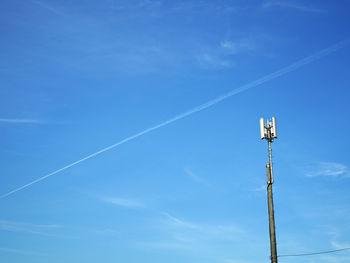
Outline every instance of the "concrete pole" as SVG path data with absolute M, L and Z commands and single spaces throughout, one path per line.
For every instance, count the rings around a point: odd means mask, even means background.
M 271 263 L 277 263 L 277 249 L 276 240 L 275 227 L 274 212 L 273 199 L 272 186 L 273 182 L 272 161 L 271 139 L 271 134 L 269 130 L 268 132 L 268 140 L 269 158 L 269 162 L 266 166 L 267 170 L 267 188 L 268 202 L 269 224 L 270 243 L 271 257 Z

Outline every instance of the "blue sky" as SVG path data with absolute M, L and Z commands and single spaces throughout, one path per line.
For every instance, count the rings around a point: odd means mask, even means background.
M 269 262 L 269 247 L 265 164 L 268 160 L 266 142 L 259 139 L 259 118 L 277 116 L 279 137 L 273 144 L 275 210 L 278 254 L 304 253 L 350 247 L 350 172 L 348 123 L 350 88 L 349 0 L 331 1 L 227 1 L 103 0 L 99 1 L 27 0 L 3 0 L 0 5 L 0 31 L 2 36 L 0 58 L 0 111 L 1 159 L 0 208 L 0 261 L 9 263 L 26 262 L 59 262 L 246 263 Z M 332 254 L 298 258 L 301 263 L 349 262 L 349 251 Z M 17 191 L 10 192 L 119 142 L 115 147 Z M 295 258 L 280 258 L 280 262 L 294 262 Z M 226 96 L 224 100 L 214 101 L 221 96 Z

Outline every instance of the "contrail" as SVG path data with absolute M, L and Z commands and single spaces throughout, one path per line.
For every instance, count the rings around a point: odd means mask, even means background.
M 67 169 L 87 160 L 121 145 L 136 138 L 184 118 L 197 112 L 201 111 L 242 92 L 255 87 L 291 72 L 296 70 L 303 66 L 320 59 L 345 47 L 350 44 L 350 38 L 349 38 L 329 47 L 311 55 L 304 58 L 288 66 L 281 69 L 233 90 L 205 103 L 198 106 L 186 112 L 180 114 L 170 119 L 152 127 L 144 130 L 136 134 L 126 138 L 114 144 L 100 150 L 74 162 L 63 167 L 53 172 L 39 178 L 15 189 L 4 194 L 0 196 L 0 200 L 28 187 Z
M 39 120 L 29 119 L 14 119 L 4 118 L 0 118 L 0 122 L 9 123 L 27 124 L 43 124 L 44 122 Z

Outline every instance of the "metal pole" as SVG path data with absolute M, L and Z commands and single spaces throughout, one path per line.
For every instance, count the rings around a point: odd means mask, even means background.
M 271 263 L 277 263 L 277 247 L 276 242 L 275 227 L 274 212 L 273 199 L 272 186 L 273 182 L 272 161 L 272 155 L 271 144 L 272 138 L 270 129 L 268 129 L 268 142 L 269 158 L 269 162 L 266 166 L 267 170 L 267 188 L 268 202 L 269 224 L 270 241 L 271 259 Z

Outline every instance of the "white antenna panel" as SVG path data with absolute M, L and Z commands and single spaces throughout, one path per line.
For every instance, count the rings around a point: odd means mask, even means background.
M 265 138 L 265 134 L 264 119 L 262 118 L 260 118 L 260 127 L 261 139 L 264 139 Z
M 277 138 L 277 131 L 276 122 L 276 118 L 274 117 L 272 117 L 272 130 L 271 128 L 272 136 L 273 138 Z

